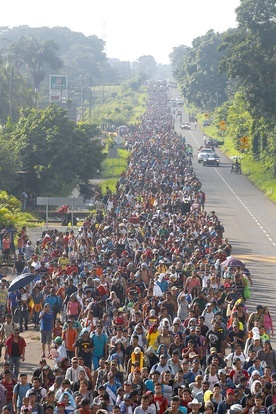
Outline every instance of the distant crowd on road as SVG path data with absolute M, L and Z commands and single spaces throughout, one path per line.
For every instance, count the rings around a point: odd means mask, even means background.
M 149 85 L 147 109 L 139 124 L 125 130 L 126 145 L 131 149 L 127 171 L 123 171 L 114 194 L 107 187 L 103 202 L 104 208 L 87 217 L 79 229 L 62 232 L 55 230 L 44 231 L 39 239 L 33 245 L 24 226 L 20 232 L 16 249 L 15 276 L 21 275 L 15 290 L 2 278 L 0 290 L 1 342 L 4 362 L 0 383 L 0 406 L 2 413 L 69 414 L 73 412 L 77 414 L 172 414 L 203 413 L 232 414 L 236 413 L 257 414 L 276 413 L 276 352 L 271 348 L 270 338 L 274 333 L 269 309 L 262 304 L 257 304 L 255 312 L 248 312 L 246 301 L 250 298 L 250 289 L 253 283 L 250 273 L 243 263 L 231 257 L 232 247 L 225 235 L 225 229 L 215 211 L 205 211 L 206 195 L 192 168 L 190 144 L 175 131 L 166 82 L 157 82 Z M 29 384 L 24 370 L 24 360 L 29 348 L 24 339 L 24 332 L 29 329 L 40 331 L 41 358 Z M 51 359 L 55 362 L 52 370 L 48 364 Z M 4 248 L 3 253 L 8 256 L 11 252 Z

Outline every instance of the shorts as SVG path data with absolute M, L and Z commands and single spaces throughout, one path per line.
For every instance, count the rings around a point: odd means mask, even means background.
M 50 344 L 52 339 L 52 331 L 42 331 L 44 330 L 40 331 L 40 340 L 42 344 Z

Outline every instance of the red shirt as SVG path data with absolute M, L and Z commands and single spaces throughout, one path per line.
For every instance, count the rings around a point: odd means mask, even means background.
M 158 414 L 163 414 L 166 410 L 168 407 L 168 401 L 163 395 L 161 396 L 156 396 L 154 393 L 154 403 L 155 401 L 158 409 L 158 405 L 159 407 L 159 411 L 157 408 Z
M 14 387 L 16 384 L 17 383 L 15 379 L 11 379 L 11 383 L 6 382 L 4 379 L 2 381 L 1 379 L 1 384 L 5 387 L 6 391 L 6 400 L 7 404 L 11 402 L 12 402 L 13 392 Z
M 75 265 L 68 265 L 70 266 L 66 266 L 66 274 L 69 275 L 70 275 L 74 272 L 78 273 L 78 267 Z

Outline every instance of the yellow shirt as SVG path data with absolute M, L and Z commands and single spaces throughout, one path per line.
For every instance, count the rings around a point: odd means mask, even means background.
M 159 335 L 159 334 L 158 330 L 157 332 L 152 332 L 150 335 L 149 332 L 146 336 L 146 337 L 148 341 L 148 347 L 152 346 L 156 352 L 156 349 L 157 351 L 159 345 L 157 339 Z
M 70 258 L 61 256 L 58 260 L 58 264 L 60 265 L 62 269 L 65 269 L 67 264 L 68 264 L 69 260 L 69 259 Z

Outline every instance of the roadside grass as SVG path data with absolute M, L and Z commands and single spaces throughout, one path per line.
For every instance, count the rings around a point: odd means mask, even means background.
M 129 151 L 122 149 L 118 149 L 118 158 L 112 159 L 114 158 L 107 158 L 103 161 L 102 166 L 102 175 L 103 181 L 99 185 L 101 188 L 103 194 L 105 194 L 107 185 L 113 193 L 116 189 L 117 180 L 118 181 L 121 175 L 122 171 L 127 169 L 127 162 L 129 154 Z

